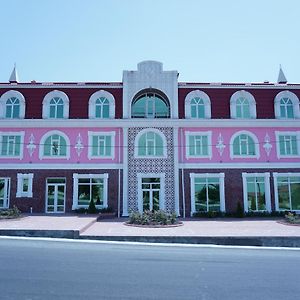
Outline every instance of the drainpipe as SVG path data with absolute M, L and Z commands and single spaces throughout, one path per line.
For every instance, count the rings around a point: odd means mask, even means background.
M 121 173 L 121 166 L 120 168 L 121 160 L 121 130 L 119 127 L 118 136 L 118 140 L 119 138 L 118 144 L 119 142 L 118 153 L 118 161 L 119 165 L 118 172 L 118 204 L 117 213 L 117 217 L 120 218 L 120 195 Z
M 181 170 L 181 174 L 182 192 L 183 210 L 183 218 L 186 218 L 185 198 L 185 194 L 184 179 L 184 173 L 183 166 L 182 166 Z M 183 152 L 185 144 L 184 146 L 183 144 L 183 130 L 184 129 L 180 128 L 180 136 L 181 158 L 181 164 L 183 164 Z

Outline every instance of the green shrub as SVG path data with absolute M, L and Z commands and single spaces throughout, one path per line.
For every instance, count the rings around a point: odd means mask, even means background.
M 176 214 L 174 213 L 169 213 L 162 210 L 155 211 L 151 211 L 147 210 L 142 213 L 137 212 L 133 212 L 130 214 L 128 223 L 130 224 L 147 225 L 168 225 L 175 224 L 177 219 L 176 218 Z
M 12 207 L 14 208 L 2 209 L 0 211 L 0 218 L 16 218 L 20 217 L 21 213 L 21 211 L 15 206 Z
M 235 215 L 237 218 L 243 218 L 244 216 L 244 211 L 242 207 L 242 205 L 240 201 L 238 201 L 236 210 Z
M 89 214 L 94 214 L 98 212 L 93 199 L 91 199 L 89 204 L 88 211 Z
M 300 219 L 298 215 L 294 212 L 287 212 L 289 213 L 285 214 L 285 220 L 290 223 L 295 224 L 300 224 Z

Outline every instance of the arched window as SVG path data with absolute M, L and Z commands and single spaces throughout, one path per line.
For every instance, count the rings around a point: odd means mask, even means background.
M 155 129 L 146 129 L 139 132 L 140 133 L 136 136 L 135 143 L 135 157 L 146 157 L 150 158 L 155 157 L 166 157 L 166 139 L 165 137 L 159 130 Z
M 47 158 L 65 158 L 69 159 L 70 157 L 70 143 L 68 138 L 63 132 L 57 131 L 51 131 L 44 135 L 41 140 L 40 153 L 40 159 Z
M 230 102 L 230 106 L 231 118 L 243 119 L 256 118 L 256 103 L 254 98 L 253 95 L 248 92 L 244 90 L 242 90 L 234 93 L 231 97 Z
M 211 118 L 211 105 L 210 100 L 208 95 L 202 91 L 198 90 L 196 90 L 191 92 L 186 96 L 185 101 L 185 117 L 188 118 L 202 119 L 205 118 Z
M 159 91 L 151 89 L 152 90 L 145 91 L 145 90 L 138 93 L 135 97 L 132 103 L 131 114 L 131 118 L 170 118 L 170 105 L 166 95 Z
M 43 118 L 52 119 L 64 119 L 69 117 L 69 99 L 67 95 L 63 92 L 57 90 L 53 90 L 55 91 L 50 92 L 44 97 L 43 104 Z
M 282 91 L 276 95 L 274 103 L 275 112 L 275 116 L 276 118 L 289 119 L 299 118 L 300 117 L 299 106 L 299 100 L 297 96 L 293 93 L 289 91 Z
M 1 117 L 9 119 L 17 119 L 21 118 L 21 119 L 25 117 L 25 99 L 23 95 L 20 92 L 11 90 L 3 94 L 0 99 L 1 105 Z
M 259 158 L 259 147 L 258 140 L 256 136 L 250 132 L 246 131 L 242 131 L 235 133 L 232 137 L 230 143 L 230 152 L 231 158 L 246 157 L 252 157 Z
M 115 100 L 112 94 L 106 91 L 102 90 L 96 92 L 90 97 L 89 102 L 89 118 L 95 118 L 99 119 L 114 118 L 115 116 Z

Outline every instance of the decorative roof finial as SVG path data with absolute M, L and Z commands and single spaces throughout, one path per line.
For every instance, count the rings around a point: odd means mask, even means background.
M 16 62 L 14 65 L 14 68 L 9 79 L 9 82 L 12 83 L 18 83 L 19 81 L 19 79 L 16 67 Z
M 287 80 L 282 69 L 281 65 L 280 63 L 280 68 L 278 78 L 277 83 L 282 84 L 286 84 L 287 82 Z

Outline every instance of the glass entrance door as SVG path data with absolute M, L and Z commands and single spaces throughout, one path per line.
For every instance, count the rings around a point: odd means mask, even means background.
M 142 178 L 142 187 L 143 207 L 143 211 L 148 210 L 152 211 L 153 210 L 159 210 L 160 208 L 160 191 L 161 187 L 160 178 Z
M 49 213 L 64 213 L 65 209 L 65 189 L 66 187 L 64 178 L 56 178 L 54 179 L 47 179 L 47 185 L 46 206 L 46 212 Z
M 9 204 L 8 202 L 9 198 L 9 182 L 10 182 L 9 178 L 0 178 L 0 208 L 8 208 Z

